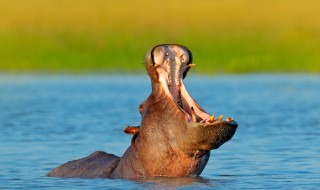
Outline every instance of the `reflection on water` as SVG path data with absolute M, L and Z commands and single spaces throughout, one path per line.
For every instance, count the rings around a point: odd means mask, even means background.
M 134 181 L 138 182 L 142 187 L 149 189 L 175 189 L 179 187 L 185 187 L 183 188 L 190 187 L 197 187 L 200 185 L 203 187 L 207 186 L 208 187 L 212 187 L 209 180 L 206 179 L 201 177 L 187 177 L 183 178 L 163 177 L 154 177 L 152 178 L 136 179 L 132 181 Z
M 240 189 L 259 188 L 282 189 L 303 188 L 314 189 L 320 186 L 320 148 L 319 144 L 320 128 L 320 76 L 312 75 L 257 75 L 202 77 L 190 75 L 186 80 L 186 86 L 193 97 L 211 114 L 218 115 L 232 116 L 239 124 L 238 130 L 232 140 L 212 152 L 210 160 L 201 177 L 195 178 L 168 178 L 162 177 L 133 180 L 111 179 L 65 179 L 43 177 L 48 171 L 64 162 L 86 156 L 98 149 L 121 156 L 130 143 L 131 136 L 123 134 L 123 129 L 128 125 L 138 125 L 140 121 L 137 107 L 150 93 L 149 79 L 145 76 L 35 76 L 1 75 L 0 81 L 0 188 L 37 188 L 46 189 L 50 188 L 69 189 L 115 188 L 130 189 L 142 188 L 151 189 L 187 189 L 199 188 L 203 189 L 220 188 L 229 189 L 236 188 Z

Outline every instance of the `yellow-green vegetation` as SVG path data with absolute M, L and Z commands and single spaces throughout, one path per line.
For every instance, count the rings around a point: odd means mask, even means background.
M 185 45 L 190 48 L 194 55 L 195 72 L 211 74 L 216 73 L 273 72 L 320 72 L 320 0 L 200 0 L 196 1 L 188 0 L 164 0 L 158 1 L 138 0 L 0 0 L 0 72 L 118 72 L 144 71 L 143 62 L 145 53 L 151 46 L 162 43 L 176 43 Z

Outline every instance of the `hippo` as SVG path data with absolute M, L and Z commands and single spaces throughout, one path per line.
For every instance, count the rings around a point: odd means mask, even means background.
M 62 177 L 69 178 L 73 177 L 84 178 L 122 178 L 131 179 L 145 177 L 157 177 L 161 176 L 170 177 L 188 177 L 199 176 L 204 169 L 209 159 L 211 150 L 219 148 L 223 144 L 231 139 L 235 133 L 238 126 L 237 122 L 231 117 L 223 120 L 223 116 L 215 117 L 206 112 L 191 96 L 186 89 L 183 80 L 187 75 L 190 68 L 194 66 L 192 54 L 190 50 L 185 46 L 174 44 L 161 44 L 150 49 L 145 56 L 145 66 L 148 74 L 151 80 L 152 91 L 148 98 L 139 106 L 139 111 L 141 115 L 141 121 L 140 126 L 129 126 L 123 132 L 134 135 L 130 145 L 122 157 L 100 151 L 95 152 L 88 156 L 80 159 L 68 162 L 59 166 L 48 173 L 47 176 L 54 177 Z

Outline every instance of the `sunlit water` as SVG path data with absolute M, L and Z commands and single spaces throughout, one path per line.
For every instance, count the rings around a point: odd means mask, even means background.
M 121 156 L 130 143 L 131 136 L 123 134 L 123 129 L 128 125 L 138 125 L 141 120 L 136 107 L 150 94 L 150 84 L 147 76 L 35 76 L 1 75 L 0 83 L 0 188 L 49 189 L 85 189 L 108 188 L 130 189 L 143 188 L 153 189 L 157 188 L 208 189 L 303 189 L 316 189 L 320 187 L 320 76 L 310 75 L 257 75 L 202 77 L 189 75 L 185 83 L 190 93 L 210 114 L 232 116 L 239 124 L 238 130 L 232 140 L 213 152 L 209 162 L 200 178 L 152 178 L 133 181 L 117 179 L 66 179 L 45 177 L 45 174 L 55 167 L 68 161 L 86 156 L 98 149 Z

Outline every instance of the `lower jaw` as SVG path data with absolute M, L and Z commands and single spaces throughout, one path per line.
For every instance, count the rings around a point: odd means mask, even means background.
M 180 86 L 176 86 L 175 88 L 169 87 L 169 90 L 171 94 L 171 98 L 173 98 L 173 100 L 177 105 L 179 108 L 181 112 L 187 116 L 189 122 L 191 122 L 203 124 L 212 124 L 218 122 L 223 121 L 223 114 L 218 117 L 211 115 L 204 111 L 193 99 L 189 94 L 185 88 L 185 87 L 182 81 L 181 80 Z M 234 118 L 230 117 L 225 120 L 228 122 L 232 122 Z
M 195 105 L 190 105 L 184 97 L 186 95 L 181 93 L 181 88 L 178 86 L 174 87 L 176 88 L 170 88 L 169 86 L 169 90 L 171 94 L 171 97 L 181 112 L 187 116 L 189 121 L 198 122 L 199 122 L 205 119 L 196 114 L 195 109 L 199 110 L 203 108 L 194 108 Z M 188 96 L 190 96 L 189 93 Z

